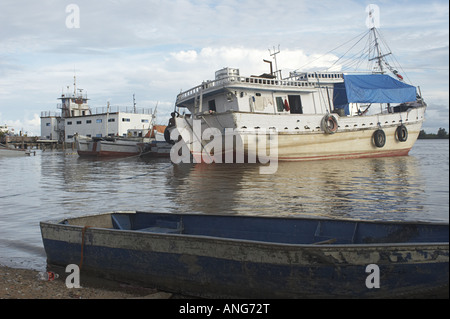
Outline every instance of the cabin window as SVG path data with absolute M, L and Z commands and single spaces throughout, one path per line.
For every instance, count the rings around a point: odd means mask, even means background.
M 102 119 L 96 119 L 96 123 L 102 123 Z
M 72 121 L 68 121 L 67 124 L 68 125 L 72 125 Z
M 108 122 L 115 122 L 115 118 L 110 118 L 109 117 Z
M 284 105 L 283 98 L 281 97 L 276 97 L 277 111 L 279 112 L 283 112 L 284 110 Z
M 290 113 L 295 114 L 303 114 L 301 99 L 300 95 L 288 95 L 288 99 L 290 108 Z
M 90 120 L 86 120 L 86 124 L 91 124 L 93 122 Z
M 147 119 L 141 119 L 141 122 L 144 123 L 149 123 L 149 120 Z
M 51 123 L 46 123 L 46 126 L 51 126 Z
M 209 111 L 217 112 L 216 111 L 216 107 L 215 100 L 210 100 L 209 102 L 208 100 L 208 105 Z
M 130 118 L 122 118 L 122 122 L 130 122 Z
M 82 124 L 82 121 L 77 121 L 76 124 L 79 125 L 77 124 Z

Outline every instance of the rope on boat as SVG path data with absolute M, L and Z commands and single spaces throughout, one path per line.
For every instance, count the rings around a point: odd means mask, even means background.
M 85 235 L 86 229 L 91 227 L 93 226 L 84 226 L 82 230 L 82 239 L 81 246 L 80 261 L 79 266 L 80 272 L 82 267 L 84 256 L 84 251 L 85 239 Z

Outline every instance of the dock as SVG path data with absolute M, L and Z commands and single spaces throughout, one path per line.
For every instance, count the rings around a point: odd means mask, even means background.
M 1 144 L 12 146 L 17 149 L 33 149 L 33 148 L 45 150 L 46 149 L 56 149 L 58 146 L 58 140 L 41 140 L 40 137 L 34 136 L 28 137 L 30 136 L 2 136 L 0 140 Z

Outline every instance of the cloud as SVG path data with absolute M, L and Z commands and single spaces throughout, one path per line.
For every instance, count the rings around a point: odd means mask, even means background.
M 41 127 L 39 114 L 35 113 L 36 114 L 31 114 L 31 119 L 26 114 L 22 119 L 10 120 L 2 118 L 2 113 L 0 113 L 0 124 L 6 124 L 10 130 L 12 130 L 16 134 L 26 134 L 30 136 L 39 136 Z
M 72 85 L 74 73 L 77 77 L 77 86 L 86 90 L 92 107 L 105 106 L 108 99 L 115 105 L 131 105 L 134 93 L 139 107 L 153 107 L 158 102 L 158 114 L 162 117 L 171 112 L 177 94 L 215 76 L 213 72 L 226 66 L 239 68 L 242 75 L 254 75 L 268 72 L 269 66 L 262 59 L 271 60 L 269 49 L 280 46 L 281 53 L 277 57 L 277 63 L 284 77 L 297 68 L 307 71 L 329 68 L 345 50 L 329 51 L 365 31 L 365 2 L 324 0 L 324 1 L 220 0 L 150 0 L 72 1 L 44 0 L 40 1 L 2 0 L 0 4 L 0 110 L 3 121 L 7 120 L 29 131 L 36 130 L 35 115 L 43 111 L 56 111 L 57 97 L 67 85 Z M 403 1 L 380 4 L 382 33 L 414 84 L 420 85 L 429 105 L 431 120 L 435 109 L 448 114 L 448 2 L 440 1 L 431 2 Z M 66 28 L 66 5 L 76 3 L 80 10 L 80 29 Z M 448 127 L 448 122 L 441 119 L 442 126 Z M 429 123 L 440 123 L 437 118 Z M 334 70 L 340 70 L 337 63 Z
M 191 63 L 196 61 L 197 59 L 197 52 L 194 50 L 190 50 L 186 51 L 183 51 L 172 53 L 169 54 L 177 60 L 177 61 L 185 63 Z

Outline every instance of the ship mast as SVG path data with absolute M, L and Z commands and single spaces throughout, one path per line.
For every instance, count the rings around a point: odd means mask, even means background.
M 383 74 L 385 73 L 383 65 L 383 58 L 391 54 L 391 52 L 390 52 L 386 54 L 382 54 L 378 40 L 377 32 L 375 27 L 372 27 L 371 30 L 373 32 L 375 47 L 377 54 L 377 56 L 373 58 L 369 59 L 369 61 L 376 60 L 377 60 L 378 67 L 379 69 L 379 73 Z

